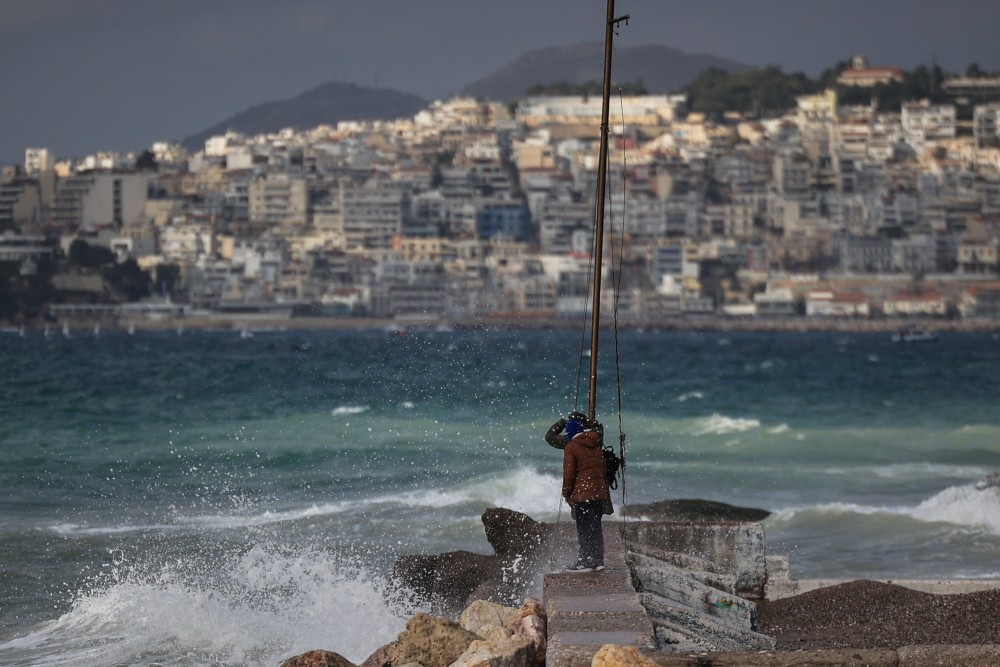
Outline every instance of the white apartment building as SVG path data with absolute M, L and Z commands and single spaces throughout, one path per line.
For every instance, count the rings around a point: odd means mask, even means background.
M 381 182 L 362 187 L 351 187 L 341 184 L 338 194 L 343 223 L 343 235 L 348 249 L 362 248 L 369 250 L 388 250 L 392 248 L 393 237 L 402 233 L 404 222 L 409 219 L 411 207 L 410 195 L 405 189 L 393 187 Z
M 938 105 L 932 104 L 927 99 L 916 102 L 908 102 L 903 104 L 901 110 L 901 118 L 904 141 L 920 153 L 929 145 L 941 140 L 954 139 L 956 135 L 956 110 L 954 105 L 946 104 Z
M 978 144 L 981 146 L 988 143 L 1000 141 L 1000 102 L 986 105 L 979 105 L 974 108 L 973 126 L 974 136 Z
M 148 196 L 149 177 L 143 174 L 129 173 L 107 173 L 93 172 L 62 178 L 57 182 L 55 198 L 50 210 L 50 216 L 53 222 L 66 229 L 111 226 L 119 228 L 141 219 Z
M 48 148 L 27 148 L 25 151 L 25 158 L 24 163 L 25 173 L 29 176 L 36 176 L 41 173 L 53 169 L 53 160 Z
M 308 222 L 309 207 L 308 188 L 305 179 L 296 177 L 283 173 L 278 173 L 255 179 L 249 184 L 248 195 L 249 216 L 251 220 L 270 223 L 296 222 L 304 225 Z
M 599 125 L 602 112 L 602 101 L 600 96 L 537 96 L 524 98 L 519 104 L 515 113 L 515 119 L 529 127 L 537 127 L 550 124 L 581 125 Z M 626 96 L 616 101 L 612 113 L 613 121 L 619 124 L 657 126 L 669 124 L 674 119 L 678 105 L 684 101 L 684 96 L 654 95 Z

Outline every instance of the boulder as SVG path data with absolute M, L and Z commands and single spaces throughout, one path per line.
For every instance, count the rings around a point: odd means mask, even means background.
M 514 635 L 526 637 L 534 643 L 534 648 L 536 664 L 544 665 L 547 647 L 546 622 L 543 618 L 533 615 L 529 615 L 517 619 L 508 627 L 512 631 Z
M 434 556 L 414 555 L 402 556 L 396 560 L 393 572 L 394 579 L 419 595 L 429 598 L 432 604 L 449 613 L 456 613 L 464 607 L 472 592 L 486 582 L 498 582 L 492 586 L 495 590 L 503 579 L 502 563 L 497 557 L 465 551 L 454 551 Z
M 529 597 L 524 600 L 521 606 L 509 620 L 508 625 L 515 622 L 519 619 L 528 616 L 535 616 L 540 617 L 543 621 L 547 620 L 547 615 L 543 605 L 537 598 Z
M 716 501 L 697 499 L 676 499 L 661 501 L 643 505 L 631 505 L 623 508 L 624 517 L 647 518 L 653 521 L 713 521 L 760 522 L 772 514 L 766 510 L 736 506 Z
M 375 651 L 362 663 L 361 667 L 391 667 L 398 643 L 394 641 L 387 644 L 381 647 Z
M 505 560 L 520 556 L 524 557 L 531 556 L 541 543 L 542 535 L 541 527 L 539 523 L 526 515 L 506 508 L 489 508 L 481 515 L 487 539 L 497 555 Z
M 476 634 L 482 639 L 492 641 L 498 641 L 505 640 L 511 637 L 514 633 L 510 630 L 504 627 L 494 626 L 491 625 L 482 627 Z
M 641 654 L 637 648 L 631 646 L 625 647 L 610 644 L 606 644 L 599 649 L 592 658 L 591 667 L 657 667 L 657 663 Z
M 357 667 L 356 665 L 337 653 L 323 650 L 313 650 L 285 660 L 280 667 Z
M 392 662 L 396 666 L 414 662 L 420 663 L 424 667 L 447 667 L 463 654 L 472 642 L 478 640 L 478 636 L 461 627 L 458 623 L 424 613 L 418 613 L 409 619 L 405 630 L 399 635 Z
M 456 551 L 442 554 L 438 557 L 434 575 L 432 594 L 442 599 L 456 601 L 459 608 L 463 605 L 472 591 L 481 583 L 487 581 L 501 582 L 503 578 L 502 565 L 496 557 L 464 551 Z
M 507 587 L 502 582 L 492 581 L 483 581 L 475 587 L 469 595 L 465 602 L 465 608 L 478 600 L 483 600 L 494 603 L 501 604 L 507 599 Z
M 465 652 L 464 651 L 450 667 L 534 667 L 535 661 L 534 644 L 526 637 L 514 635 L 509 638 L 501 640 L 479 640 L 472 642 Z
M 468 631 L 481 635 L 481 631 L 484 627 L 493 626 L 505 629 L 519 612 L 519 610 L 483 600 L 475 600 L 462 613 L 459 620 L 460 625 Z
M 396 559 L 391 577 L 418 595 L 426 597 L 430 595 L 433 588 L 434 579 L 438 555 L 403 555 Z

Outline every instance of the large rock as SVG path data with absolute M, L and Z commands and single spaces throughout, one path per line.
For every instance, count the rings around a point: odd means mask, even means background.
M 539 617 L 544 621 L 548 618 L 543 605 L 537 598 L 529 597 L 524 600 L 521 606 L 511 618 L 508 622 L 508 625 L 523 617 L 530 616 L 535 616 Z
M 357 667 L 356 665 L 337 653 L 323 650 L 313 650 L 285 660 L 280 667 Z
M 503 582 L 502 564 L 497 557 L 465 551 L 454 551 L 435 556 L 417 555 L 402 556 L 396 560 L 393 575 L 395 579 L 419 595 L 428 598 L 433 606 L 449 613 L 456 613 L 463 608 L 471 593 L 484 582 Z
M 766 510 L 736 506 L 721 502 L 701 499 L 676 499 L 660 501 L 643 505 L 629 505 L 622 509 L 625 517 L 644 518 L 654 521 L 715 521 L 760 522 L 772 514 Z
M 592 659 L 591 667 L 657 667 L 657 663 L 641 654 L 636 648 L 631 646 L 625 647 L 610 644 L 606 644 L 599 649 Z
M 478 636 L 461 627 L 458 623 L 424 613 L 419 613 L 411 617 L 404 631 L 399 635 L 392 662 L 396 666 L 414 662 L 420 663 L 424 667 L 447 667 L 463 654 L 472 642 L 478 640 Z
M 472 642 L 465 652 L 453 663 L 450 667 L 533 667 L 535 663 L 534 643 L 528 638 L 518 635 L 514 635 L 509 638 L 501 640 L 479 640 Z
M 545 618 L 533 615 L 517 618 L 509 627 L 514 634 L 522 636 L 532 641 L 535 651 L 535 660 L 537 665 L 544 665 L 547 648 L 547 640 L 546 623 Z
M 493 626 L 506 629 L 508 625 L 518 614 L 519 610 L 483 600 L 475 600 L 462 613 L 459 620 L 460 625 L 468 631 L 481 635 L 484 627 Z
M 506 508 L 488 508 L 482 515 L 486 538 L 498 556 L 504 559 L 519 557 L 531 557 L 541 543 L 542 535 L 541 527 L 539 523 L 526 515 Z
M 391 667 L 399 642 L 393 641 L 381 647 L 375 651 L 362 663 L 361 667 Z

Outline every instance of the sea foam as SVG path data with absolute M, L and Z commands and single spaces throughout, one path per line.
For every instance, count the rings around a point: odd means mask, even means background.
M 691 435 L 724 435 L 745 432 L 760 427 L 761 423 L 757 419 L 747 418 L 735 418 L 715 413 L 707 417 L 701 418 L 695 421 L 690 430 Z
M 850 515 L 863 516 L 882 514 L 908 517 L 920 522 L 949 524 L 964 528 L 978 528 L 1000 537 L 1000 488 L 989 488 L 978 491 L 972 484 L 949 487 L 915 506 L 899 506 L 895 507 L 867 505 L 855 503 L 835 502 L 809 506 L 784 508 L 773 513 L 769 521 L 778 526 L 796 522 L 809 522 L 820 516 L 844 518 Z
M 275 665 L 292 655 L 319 648 L 334 650 L 359 664 L 376 648 L 394 639 L 403 627 L 408 609 L 401 594 L 356 559 L 318 549 L 257 545 L 239 553 L 226 555 L 217 561 L 180 561 L 157 566 L 125 560 L 88 591 L 80 594 L 66 614 L 0 646 L 0 663 L 13 664 L 90 666 L 124 663 L 243 665 Z
M 912 511 L 912 516 L 921 520 L 945 522 L 965 526 L 984 528 L 995 535 L 1000 535 L 1000 488 L 992 487 L 980 490 L 973 485 L 961 485 L 947 488 L 923 502 Z

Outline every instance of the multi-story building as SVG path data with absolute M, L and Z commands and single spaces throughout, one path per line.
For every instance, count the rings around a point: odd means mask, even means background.
M 411 207 L 409 192 L 404 189 L 391 187 L 387 182 L 375 180 L 363 187 L 354 187 L 342 182 L 338 191 L 340 208 L 343 221 L 343 234 L 348 249 L 383 250 L 391 250 L 393 237 L 402 233 L 404 226 L 409 219 Z
M 973 133 L 977 143 L 981 146 L 991 145 L 994 146 L 1000 144 L 1000 102 L 986 105 L 979 105 L 974 108 L 973 121 Z
M 956 135 L 956 109 L 954 105 L 948 104 L 932 104 L 927 99 L 916 102 L 907 102 L 902 105 L 901 118 L 904 141 L 920 153 L 925 148 L 943 140 L 954 139 Z
M 277 173 L 254 179 L 250 182 L 247 190 L 248 204 L 248 215 L 251 220 L 273 224 L 292 222 L 305 226 L 309 220 L 309 193 L 306 180 L 283 173 Z
M 89 172 L 61 179 L 57 183 L 56 195 L 50 210 L 50 218 L 53 225 L 64 230 L 75 230 L 82 227 L 111 227 L 119 229 L 135 220 L 143 213 L 149 190 L 149 176 L 133 173 L 123 173 Z

